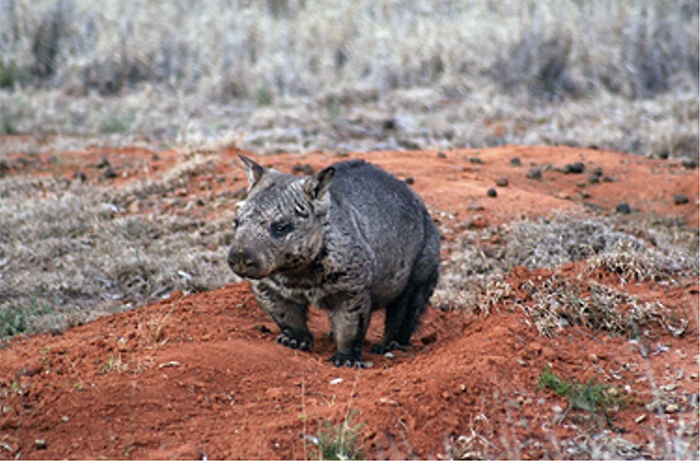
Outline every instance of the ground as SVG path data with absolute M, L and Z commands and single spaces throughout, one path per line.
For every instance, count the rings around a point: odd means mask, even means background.
M 650 457 L 667 455 L 668 440 L 688 440 L 697 445 L 698 345 L 698 286 L 696 274 L 671 283 L 631 282 L 625 289 L 643 302 L 660 302 L 677 317 L 690 320 L 682 333 L 656 327 L 636 340 L 580 326 L 565 326 L 550 336 L 542 336 L 523 311 L 504 299 L 488 310 L 444 310 L 429 308 L 410 348 L 388 357 L 367 355 L 374 367 L 363 370 L 335 368 L 327 360 L 334 350 L 324 313 L 312 310 L 310 324 L 317 345 L 311 354 L 288 349 L 276 343 L 276 327 L 257 306 L 247 283 L 232 283 L 218 290 L 196 293 L 173 292 L 167 299 L 63 331 L 14 338 L 0 344 L 0 458 L 272 458 L 305 459 L 315 457 L 315 441 L 327 420 L 336 425 L 350 417 L 368 458 L 511 457 L 526 459 L 581 456 Z M 338 159 L 363 157 L 407 181 L 422 196 L 441 229 L 486 228 L 526 217 L 548 216 L 560 210 L 617 214 L 628 204 L 630 220 L 646 216 L 673 217 L 691 228 L 698 228 L 698 173 L 674 161 L 581 148 L 508 146 L 478 150 L 252 156 L 261 163 L 288 172 L 316 171 Z M 62 153 L 62 175 L 71 180 L 81 171 L 86 180 L 118 188 L 135 179 L 165 171 L 178 161 L 179 152 L 99 148 Z M 226 207 L 234 207 L 246 180 L 233 147 L 220 151 L 215 172 L 183 187 L 178 196 L 184 199 L 211 196 L 229 197 Z M 602 270 L 588 272 L 582 263 L 571 263 L 554 270 L 513 268 L 504 279 L 514 293 L 527 303 L 526 285 L 542 283 L 555 275 L 576 284 L 593 280 L 605 287 L 620 288 L 620 277 Z M 586 412 L 537 383 L 547 368 L 566 380 L 603 383 L 616 404 L 599 412 Z M 23 174 L 53 174 L 50 158 L 37 155 L 28 160 L 10 157 L 7 175 L 21 162 Z M 381 335 L 381 314 L 375 314 L 367 340 L 374 343 Z M 100 160 L 107 159 L 117 177 L 106 178 Z M 187 210 L 218 216 L 220 208 Z M 144 213 L 148 208 L 135 207 L 127 213 Z M 456 238 L 457 232 L 444 235 L 445 241 Z

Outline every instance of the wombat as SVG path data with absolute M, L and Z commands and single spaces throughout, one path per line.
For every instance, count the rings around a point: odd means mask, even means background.
M 373 310 L 383 307 L 387 310 L 382 343 L 372 346 L 371 352 L 381 354 L 408 344 L 438 280 L 440 241 L 438 231 L 421 199 L 407 184 L 379 168 L 362 160 L 353 160 L 336 163 L 309 177 L 297 177 L 264 167 L 241 155 L 249 182 L 248 195 L 236 214 L 232 245 L 228 254 L 228 264 L 235 273 L 250 280 L 258 303 L 282 330 L 277 342 L 292 348 L 311 351 L 314 340 L 307 326 L 307 309 L 309 305 L 327 310 L 337 351 L 330 359 L 336 366 L 365 367 L 361 349 Z

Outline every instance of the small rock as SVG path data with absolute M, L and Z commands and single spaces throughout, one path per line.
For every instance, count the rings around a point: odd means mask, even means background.
M 697 161 L 690 159 L 682 159 L 681 162 L 681 166 L 687 169 L 694 169 L 698 167 L 698 165 Z
M 537 180 L 541 180 L 542 176 L 542 171 L 538 168 L 533 168 L 528 171 L 526 177 L 529 179 Z
M 404 180 L 406 184 L 411 185 L 415 183 L 415 179 L 412 177 L 408 177 Z
M 520 166 L 522 165 L 521 160 L 517 157 L 515 157 L 510 160 L 510 164 L 513 166 Z
M 556 414 L 560 414 L 563 413 L 564 409 L 560 406 L 559 405 L 555 405 L 552 407 L 552 411 Z
M 689 199 L 687 195 L 683 194 L 678 194 L 674 195 L 673 200 L 674 205 L 683 205 L 689 203 Z
M 75 180 L 79 180 L 82 184 L 83 183 L 86 181 L 87 177 L 85 174 L 85 173 L 79 171 L 74 174 L 74 178 Z
M 590 175 L 588 179 L 588 182 L 591 184 L 598 184 L 600 181 L 600 177 L 595 175 Z
M 622 214 L 630 214 L 632 210 L 631 211 L 631 207 L 627 204 L 625 203 L 621 203 L 616 206 L 615 211 Z
M 395 357 L 395 355 L 391 352 L 387 352 L 383 355 L 388 359 L 394 359 Z
M 438 152 L 437 155 L 438 158 L 445 159 L 447 158 L 446 154 L 443 152 Z
M 615 180 L 612 177 L 608 176 L 604 176 L 601 178 L 602 182 L 607 183 L 611 183 Z
M 597 177 L 601 177 L 603 174 L 602 168 L 600 167 L 595 167 L 592 171 L 592 175 Z
M 677 413 L 680 409 L 679 405 L 675 403 L 668 403 L 670 404 L 666 405 L 664 409 L 666 413 Z
M 487 191 L 487 196 L 494 198 L 498 196 L 496 189 L 494 188 L 489 188 Z
M 509 183 L 508 179 L 504 177 L 503 177 L 496 179 L 496 181 L 495 182 L 498 187 L 507 187 Z
M 117 177 L 118 176 L 116 172 L 110 167 L 107 167 L 107 168 L 104 173 L 104 177 L 107 179 L 113 179 Z
M 446 391 L 445 390 L 442 394 L 443 399 L 448 400 L 450 400 L 450 394 Z
M 110 162 L 105 158 L 102 158 L 98 164 L 97 163 L 97 168 L 103 169 L 106 168 L 110 168 L 111 166 Z
M 639 424 L 646 420 L 647 416 L 646 414 L 643 414 L 635 418 L 635 423 L 638 424 Z
M 483 164 L 486 162 L 482 159 L 477 157 L 472 157 L 468 159 L 470 163 L 479 164 Z
M 580 161 L 572 164 L 566 164 L 564 168 L 564 173 L 567 174 L 579 174 L 583 173 L 585 169 L 585 165 L 581 162 Z
M 36 449 L 42 450 L 47 449 L 48 445 L 45 439 L 35 439 L 34 444 Z

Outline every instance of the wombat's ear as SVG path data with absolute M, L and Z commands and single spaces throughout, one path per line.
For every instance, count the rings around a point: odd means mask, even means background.
M 239 154 L 239 157 L 243 163 L 245 168 L 249 184 L 248 190 L 250 191 L 261 178 L 265 170 L 262 166 L 258 164 L 251 159 L 245 156 Z
M 321 171 L 314 176 L 307 179 L 303 186 L 305 192 L 310 199 L 315 200 L 322 198 L 327 191 L 335 174 L 335 167 L 329 166 Z

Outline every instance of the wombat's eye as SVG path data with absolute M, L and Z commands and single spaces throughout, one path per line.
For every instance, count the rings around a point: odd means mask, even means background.
M 234 219 L 232 224 L 234 229 L 238 228 L 240 224 L 240 221 L 238 219 Z
M 271 224 L 270 228 L 270 232 L 273 237 L 278 238 L 282 237 L 289 233 L 293 230 L 293 223 L 286 221 L 278 221 Z

